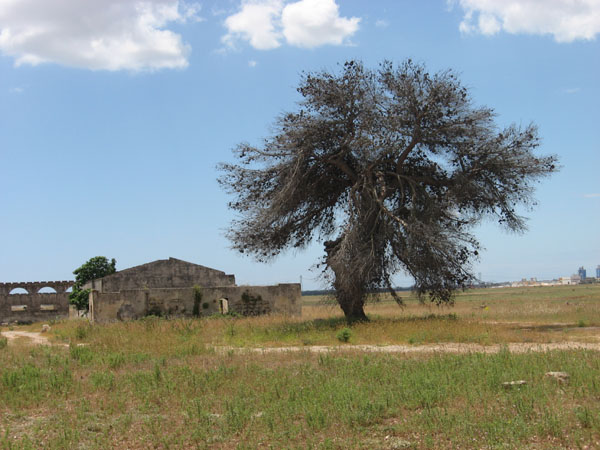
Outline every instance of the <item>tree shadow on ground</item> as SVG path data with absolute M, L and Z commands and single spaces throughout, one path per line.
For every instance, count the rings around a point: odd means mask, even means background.
M 280 324 L 275 327 L 277 331 L 284 333 L 301 333 L 311 331 L 320 331 L 335 330 L 343 326 L 351 325 L 359 323 L 365 323 L 365 321 L 350 321 L 344 317 L 335 317 L 331 318 L 313 319 L 301 322 L 293 322 Z M 391 318 L 378 316 L 368 316 L 368 323 L 381 324 L 388 323 L 395 324 L 437 321 L 454 321 L 459 320 L 456 314 L 451 313 L 443 315 L 431 314 L 424 316 L 411 316 L 395 318 Z

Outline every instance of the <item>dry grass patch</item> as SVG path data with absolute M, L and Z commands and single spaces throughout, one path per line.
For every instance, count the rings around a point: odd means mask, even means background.
M 371 322 L 347 325 L 338 306 L 322 304 L 323 297 L 306 297 L 302 318 L 276 315 L 244 318 L 222 317 L 168 320 L 152 317 L 137 321 L 116 323 L 105 325 L 90 325 L 85 320 L 65 321 L 52 324 L 52 330 L 44 335 L 57 343 L 83 343 L 108 349 L 115 353 L 112 357 L 118 364 L 118 352 L 128 352 L 142 358 L 158 355 L 198 355 L 211 352 L 214 346 L 272 346 L 343 345 L 338 336 L 341 330 L 349 328 L 348 343 L 380 345 L 406 344 L 459 343 L 492 344 L 522 342 L 543 343 L 569 341 L 596 342 L 600 341 L 600 286 L 561 287 L 472 290 L 459 295 L 454 306 L 438 306 L 421 303 L 408 292 L 401 292 L 406 306 L 402 308 L 384 297 L 378 302 L 369 303 L 366 309 Z M 33 329 L 42 327 L 38 324 L 26 328 Z

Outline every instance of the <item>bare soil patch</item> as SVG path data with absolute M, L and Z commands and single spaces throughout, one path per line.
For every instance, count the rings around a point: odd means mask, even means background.
M 1 335 L 7 338 L 9 342 L 13 341 L 19 338 L 28 338 L 31 344 L 38 345 L 51 345 L 51 344 L 48 338 L 39 332 L 17 331 L 2 331 Z

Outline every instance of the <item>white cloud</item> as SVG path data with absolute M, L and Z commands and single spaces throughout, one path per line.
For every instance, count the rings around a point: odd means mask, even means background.
M 228 32 L 221 40 L 230 47 L 234 47 L 238 40 L 248 41 L 252 47 L 261 50 L 273 49 L 279 47 L 283 41 L 290 45 L 306 48 L 311 48 L 323 45 L 343 45 L 358 30 L 360 19 L 355 17 L 349 18 L 340 17 L 339 8 L 335 0 L 301 0 L 286 3 L 282 0 L 243 0 L 240 11 L 228 17 L 224 22 Z
M 600 193 L 592 193 L 588 194 L 584 194 L 584 197 L 587 198 L 600 198 Z
M 47 62 L 94 70 L 149 70 L 167 68 L 182 68 L 188 65 L 187 56 L 190 50 L 189 46 L 182 42 L 181 36 L 165 28 L 168 24 L 176 22 L 199 21 L 199 4 L 174 0 L 0 0 L 0 52 L 13 57 L 17 66 L 25 64 L 35 65 Z
M 593 40 L 600 31 L 600 0 L 448 0 L 449 4 L 459 3 L 465 13 L 459 28 L 462 33 L 474 33 L 478 32 L 487 35 L 493 35 L 502 30 L 508 33 L 515 34 L 523 33 L 541 35 L 552 35 L 557 42 L 572 42 L 576 40 Z
M 311 48 L 326 44 L 340 45 L 358 30 L 360 19 L 355 17 L 348 19 L 339 16 L 339 8 L 334 0 L 302 0 L 289 4 L 283 9 L 282 16 L 283 34 L 289 44 L 301 47 Z
M 577 87 L 575 88 L 568 88 L 563 90 L 563 93 L 570 95 L 578 93 L 581 89 Z
M 375 26 L 379 28 L 386 28 L 389 26 L 389 22 L 388 21 L 383 19 L 380 19 L 375 22 Z
M 14 87 L 9 89 L 9 92 L 13 94 L 22 94 L 24 92 L 24 88 L 20 87 Z
M 225 21 L 225 25 L 228 30 L 228 34 L 223 37 L 223 42 L 230 46 L 234 46 L 236 39 L 248 40 L 255 49 L 266 50 L 279 47 L 281 34 L 278 30 L 277 22 L 283 7 L 283 2 L 280 0 L 262 0 L 260 1 L 246 1 L 242 4 L 242 8 L 239 12 L 228 17 Z
M 248 62 L 248 66 L 252 68 L 256 67 L 258 63 L 256 62 L 258 61 L 253 60 L 249 60 Z

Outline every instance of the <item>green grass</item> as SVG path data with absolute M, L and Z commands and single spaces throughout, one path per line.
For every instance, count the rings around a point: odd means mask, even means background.
M 352 344 L 410 344 L 460 342 L 481 344 L 575 340 L 598 342 L 599 289 L 569 288 L 469 291 L 458 298 L 455 309 L 434 309 L 409 299 L 404 310 L 385 302 L 369 306 L 371 322 L 348 325 L 336 311 L 317 305 L 303 318 L 267 317 L 243 318 L 226 317 L 168 320 L 152 317 L 140 321 L 92 326 L 83 321 L 56 322 L 48 334 L 53 341 L 70 345 L 29 347 L 25 338 L 0 348 L 0 449 L 127 448 L 336 448 L 390 449 L 395 448 L 600 448 L 600 352 L 582 350 L 513 354 L 505 350 L 495 354 L 371 354 L 352 350 Z M 319 344 L 336 346 L 342 350 L 324 354 L 305 352 L 262 353 L 219 350 L 221 346 L 278 346 Z M 544 376 L 547 371 L 567 371 L 571 381 L 564 385 Z M 528 384 L 511 389 L 502 388 L 502 381 L 525 380 Z M 15 329 L 40 330 L 41 323 Z M 519 320 L 518 304 L 524 318 Z
M 0 353 L 0 448 L 70 448 L 79 444 L 89 449 L 122 446 L 130 448 L 178 448 L 182 447 L 219 448 L 256 448 L 260 443 L 278 448 L 389 448 L 389 437 L 412 448 L 497 447 L 520 448 L 534 444 L 544 448 L 574 447 L 600 441 L 600 359 L 598 353 L 585 351 L 536 353 L 517 355 L 505 351 L 492 355 L 477 354 L 424 356 L 410 359 L 389 355 L 338 354 L 230 355 L 211 354 L 142 359 L 124 352 L 117 366 L 113 352 L 99 348 L 35 348 L 21 356 L 16 346 Z M 569 385 L 561 385 L 543 376 L 545 371 L 562 370 L 572 375 Z M 528 381 L 523 387 L 506 391 L 500 383 L 516 379 Z

